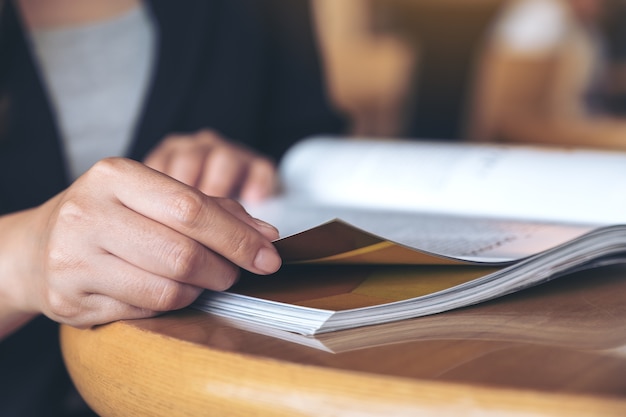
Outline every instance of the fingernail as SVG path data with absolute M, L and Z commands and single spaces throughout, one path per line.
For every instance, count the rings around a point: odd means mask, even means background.
M 282 261 L 280 257 L 276 251 L 266 247 L 262 247 L 258 252 L 255 258 L 254 262 L 254 266 L 265 273 L 270 274 L 275 272 L 281 267 Z

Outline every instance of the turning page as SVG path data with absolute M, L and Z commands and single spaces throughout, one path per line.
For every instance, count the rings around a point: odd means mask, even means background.
M 538 253 L 576 238 L 604 224 L 620 223 L 626 216 L 626 164 L 626 154 L 620 153 L 547 148 L 417 141 L 346 139 L 321 137 L 304 140 L 287 153 L 280 167 L 284 190 L 282 196 L 258 205 L 246 206 L 251 214 L 279 227 L 282 239 L 277 243 L 286 262 L 307 260 L 330 263 L 450 264 L 452 259 L 474 262 L 510 262 Z

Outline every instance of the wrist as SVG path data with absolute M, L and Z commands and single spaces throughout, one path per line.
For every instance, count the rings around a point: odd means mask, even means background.
M 0 217 L 0 340 L 4 338 L 29 321 L 37 315 L 38 311 L 30 305 L 27 300 L 32 299 L 32 294 L 28 293 L 33 289 L 27 284 L 31 281 L 32 265 L 36 262 L 36 258 L 30 257 L 30 263 L 28 254 L 32 253 L 32 247 L 36 243 L 26 237 L 31 234 L 28 222 L 32 215 L 32 210 L 8 214 Z

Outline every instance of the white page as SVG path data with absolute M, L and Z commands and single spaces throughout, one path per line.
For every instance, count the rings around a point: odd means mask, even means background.
M 313 205 L 286 197 L 280 197 L 257 205 L 250 205 L 246 207 L 250 214 L 274 225 L 279 229 L 281 238 L 298 233 L 335 219 L 340 219 L 354 226 L 390 241 L 419 250 L 466 260 L 482 262 L 498 262 L 515 260 L 526 257 L 568 241 L 592 230 L 592 226 L 565 223 L 551 224 L 528 221 L 514 221 L 502 219 L 490 219 L 421 212 L 393 211 L 378 209 L 362 210 L 345 207 L 318 205 Z
M 626 153 L 583 150 L 576 150 L 417 141 L 375 141 L 321 137 L 306 140 L 295 146 L 285 157 L 280 168 L 287 196 L 304 201 L 311 200 L 323 204 L 369 207 L 373 208 L 427 211 L 496 217 L 605 224 L 626 223 Z

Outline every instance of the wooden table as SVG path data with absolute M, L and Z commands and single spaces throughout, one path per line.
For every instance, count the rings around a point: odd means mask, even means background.
M 287 416 L 399 416 L 408 415 L 465 416 L 469 415 L 626 416 L 626 268 L 613 266 L 562 277 L 550 283 L 477 306 L 433 316 L 329 334 L 323 337 L 292 342 L 240 328 L 236 323 L 187 309 L 152 319 L 119 322 L 86 331 L 63 326 L 61 339 L 68 368 L 84 398 L 101 416 L 245 416 L 266 415 Z

